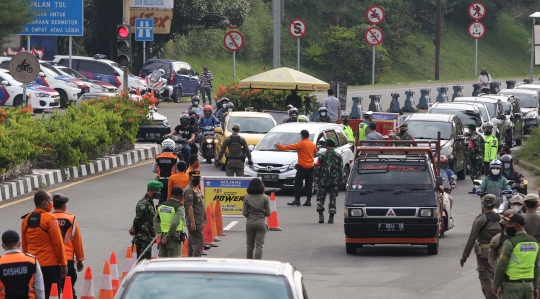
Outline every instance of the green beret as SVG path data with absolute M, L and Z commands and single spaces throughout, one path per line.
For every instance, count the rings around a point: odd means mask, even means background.
M 469 124 L 466 126 L 470 129 L 476 129 L 477 128 L 476 124 Z
M 160 182 L 155 180 L 151 180 L 153 181 L 148 182 L 147 187 L 148 189 L 153 190 L 159 190 L 163 188 L 163 183 Z
M 332 144 L 329 146 L 335 146 L 336 143 L 334 139 L 332 138 L 327 138 L 325 141 L 326 145 L 329 145 L 330 142 Z

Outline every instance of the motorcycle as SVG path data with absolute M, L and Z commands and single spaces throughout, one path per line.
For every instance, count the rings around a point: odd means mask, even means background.
M 512 192 L 507 192 L 503 190 L 496 188 L 489 189 L 485 191 L 480 194 L 478 194 L 480 198 L 488 194 L 495 195 L 498 199 L 499 206 L 494 210 L 498 213 L 501 214 L 508 209 L 510 209 L 510 200 L 513 196 L 518 194 L 517 189 L 520 186 L 513 180 L 508 180 L 508 184 L 512 190 Z M 475 186 L 475 190 L 479 190 L 482 180 L 476 180 L 472 181 Z M 483 207 L 481 204 L 481 212 L 484 213 Z
M 172 135 L 174 136 L 167 137 L 171 139 L 175 142 L 175 147 L 173 151 L 174 154 L 177 155 L 178 161 L 180 161 L 184 160 L 183 153 L 182 155 L 182 150 L 185 146 L 189 146 L 188 142 L 187 144 L 187 139 L 183 138 L 182 137 L 177 135 Z
M 169 98 L 172 94 L 173 88 L 167 85 L 167 79 L 161 77 L 162 73 L 158 70 L 154 70 L 150 75 L 145 77 L 145 80 L 148 88 L 148 92 L 154 91 L 154 97 L 158 98 L 158 103 L 163 101 Z
M 214 132 L 215 127 L 213 126 L 206 126 L 201 129 L 201 139 L 202 137 L 201 146 L 201 155 L 205 158 L 207 163 L 210 164 L 212 163 L 212 158 L 214 157 L 215 153 L 215 142 L 214 144 L 215 136 L 215 130 Z

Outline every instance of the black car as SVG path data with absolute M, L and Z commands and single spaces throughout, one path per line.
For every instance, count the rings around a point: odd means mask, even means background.
M 524 137 L 524 123 L 523 112 L 521 111 L 520 102 L 517 97 L 513 96 L 482 95 L 481 97 L 486 97 L 496 99 L 500 99 L 503 107 L 503 111 L 507 121 L 506 120 L 505 124 L 512 123 L 507 128 L 506 134 L 507 138 L 507 145 L 511 147 L 517 145 L 521 145 Z
M 466 161 L 465 130 L 460 119 L 457 115 L 447 114 L 441 114 L 437 113 L 430 113 L 426 114 L 422 113 L 409 115 L 404 121 L 408 126 L 408 133 L 412 135 L 416 140 L 437 140 L 437 132 L 441 132 L 441 154 L 446 156 L 449 161 L 449 166 L 456 174 L 459 180 L 465 179 L 466 173 Z
M 540 106 L 539 102 L 540 98 L 540 93 L 537 89 L 539 85 L 528 84 L 524 84 L 519 86 L 515 89 L 505 89 L 500 91 L 499 95 L 509 96 L 510 95 L 517 97 L 519 100 L 520 107 L 523 114 L 524 124 L 524 134 L 531 134 L 533 128 L 537 127 L 540 122 L 540 118 L 539 114 Z
M 173 88 L 172 98 L 174 102 L 179 103 L 181 97 L 197 95 L 199 83 L 198 72 L 194 72 L 189 63 L 179 61 L 163 59 L 149 59 L 144 64 L 140 72 L 140 77 L 144 78 L 154 71 L 160 69 L 164 69 L 165 74 L 162 78 L 167 79 L 168 83 L 167 84 Z

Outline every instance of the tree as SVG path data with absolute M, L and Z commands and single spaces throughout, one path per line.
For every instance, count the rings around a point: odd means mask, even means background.
M 0 45 L 8 37 L 19 32 L 23 31 L 23 26 L 33 20 L 33 13 L 29 13 L 29 2 L 25 0 L 0 0 Z

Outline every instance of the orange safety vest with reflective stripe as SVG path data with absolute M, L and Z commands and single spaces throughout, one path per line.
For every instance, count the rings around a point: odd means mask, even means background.
M 4 254 L 0 259 L 0 298 L 25 298 L 34 299 L 35 295 L 33 287 L 34 283 L 34 276 L 36 272 L 36 259 L 33 255 L 17 252 Z
M 62 234 L 63 238 L 66 255 L 67 260 L 74 260 L 74 254 L 77 258 L 77 262 L 78 261 L 84 260 L 84 252 L 83 248 L 81 235 L 79 227 L 74 215 L 72 214 L 66 213 L 60 210 L 56 210 L 52 213 L 57 217 Z

